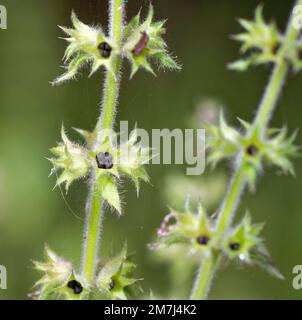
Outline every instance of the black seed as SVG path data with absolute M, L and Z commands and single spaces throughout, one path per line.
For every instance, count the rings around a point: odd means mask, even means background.
M 280 44 L 277 44 L 273 47 L 272 52 L 273 54 L 277 54 L 278 50 L 279 52 Z
M 262 51 L 260 48 L 256 47 L 252 47 L 248 49 L 246 53 L 247 56 L 248 54 L 248 56 L 261 53 Z
M 105 44 L 107 43 L 103 42 L 98 45 L 98 49 L 103 50 L 105 50 Z
M 111 46 L 107 43 L 105 43 L 105 47 L 104 45 L 106 51 L 111 51 L 112 50 Z
M 247 147 L 246 150 L 247 154 L 249 154 L 251 156 L 255 156 L 257 154 L 258 150 L 256 146 L 252 145 L 251 145 Z
M 110 51 L 108 50 L 103 50 L 102 53 L 102 57 L 105 58 L 109 58 L 111 54 L 111 49 Z
M 236 251 L 238 251 L 240 247 L 240 244 L 238 243 L 231 243 L 229 246 L 231 250 Z
M 108 152 L 104 152 L 106 153 L 100 153 L 96 155 L 96 159 L 97 165 L 99 169 L 111 169 L 113 166 L 113 159 L 112 155 Z
M 112 279 L 111 282 L 109 284 L 109 289 L 110 291 L 114 289 L 115 285 L 114 281 Z
M 112 49 L 110 45 L 106 42 L 103 42 L 99 44 L 98 49 L 107 51 L 111 51 Z
M 207 245 L 210 239 L 209 237 L 205 236 L 200 236 L 196 238 L 197 243 L 201 245 Z
M 83 287 L 82 286 L 79 282 L 75 280 L 72 280 L 68 282 L 67 286 L 73 290 L 74 294 L 79 294 L 83 291 Z
M 99 50 L 102 50 L 102 57 L 106 58 L 110 57 L 112 49 L 110 45 L 107 42 L 103 42 L 99 44 L 98 47 Z

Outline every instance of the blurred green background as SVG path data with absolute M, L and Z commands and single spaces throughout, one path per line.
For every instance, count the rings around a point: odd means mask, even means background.
M 26 299 L 31 287 L 39 276 L 32 268 L 30 259 L 42 259 L 44 243 L 48 243 L 52 249 L 79 265 L 81 252 L 84 206 L 87 191 L 86 184 L 76 182 L 65 199 L 81 219 L 77 219 L 69 210 L 58 188 L 52 191 L 55 181 L 55 177 L 47 178 L 51 165 L 45 158 L 49 156 L 48 149 L 60 141 L 60 128 L 63 121 L 70 137 L 77 139 L 70 127 L 92 129 L 98 114 L 102 90 L 102 72 L 88 79 L 85 71 L 83 77 L 58 87 L 51 87 L 49 82 L 63 71 L 60 67 L 65 46 L 64 41 L 58 39 L 62 34 L 56 25 L 70 25 L 69 17 L 72 8 L 85 23 L 106 23 L 107 0 L 85 0 L 79 1 L 63 0 L 1 0 L 8 10 L 8 30 L 0 30 L 0 262 L 8 270 L 8 290 L 0 290 L 0 299 Z M 226 107 L 229 118 L 235 124 L 235 116 L 248 120 L 252 118 L 269 76 L 270 68 L 253 68 L 242 74 L 226 71 L 226 63 L 237 59 L 239 46 L 229 36 L 241 30 L 235 19 L 239 17 L 251 18 L 259 1 L 153 0 L 157 18 L 168 18 L 168 32 L 166 36 L 172 52 L 176 53 L 183 66 L 183 71 L 174 73 L 159 73 L 157 78 L 141 71 L 129 82 L 129 67 L 125 64 L 118 115 L 117 120 L 130 120 L 130 127 L 136 123 L 143 128 L 187 128 L 200 100 L 206 97 L 217 98 Z M 302 299 L 302 291 L 295 291 L 292 287 L 292 267 L 302 263 L 302 209 L 301 200 L 302 178 L 302 164 L 299 158 L 296 163 L 296 178 L 276 175 L 271 169 L 261 179 L 256 194 L 246 195 L 238 212 L 240 217 L 248 207 L 256 222 L 265 221 L 264 238 L 273 258 L 287 278 L 283 282 L 271 278 L 256 268 L 229 266 L 220 271 L 212 287 L 210 299 Z M 174 174 L 185 175 L 185 169 L 179 166 L 150 165 L 148 169 L 153 185 L 144 185 L 139 200 L 132 185 L 125 182 L 123 195 L 125 215 L 121 218 L 109 212 L 106 216 L 101 247 L 102 256 L 119 251 L 124 240 L 127 239 L 130 250 L 136 253 L 137 275 L 145 279 L 142 283 L 147 296 L 151 290 L 156 297 L 186 298 L 191 287 L 195 270 L 191 263 L 180 265 L 176 262 L 148 252 L 145 245 L 152 241 L 157 227 L 167 212 L 169 185 L 165 180 Z M 273 121 L 274 126 L 287 125 L 291 130 L 301 127 L 302 75 L 290 76 Z M 265 17 L 276 19 L 278 25 L 283 31 L 293 1 L 263 0 Z M 131 0 L 128 4 L 128 16 L 134 15 L 142 5 L 147 8 L 148 1 Z M 205 175 L 190 178 L 195 184 L 211 180 L 211 173 L 208 167 Z M 178 251 L 178 261 L 188 261 L 184 252 Z M 220 196 L 224 178 L 216 190 Z M 301 133 L 297 139 L 301 145 Z M 231 172 L 227 166 L 226 175 Z M 210 210 L 217 210 L 217 204 Z

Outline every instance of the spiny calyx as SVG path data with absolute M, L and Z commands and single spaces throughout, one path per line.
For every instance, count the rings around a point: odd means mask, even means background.
M 257 65 L 272 62 L 277 62 L 279 58 L 279 50 L 278 49 L 283 40 L 282 36 L 277 29 L 275 23 L 266 23 L 263 18 L 263 8 L 260 4 L 255 11 L 255 21 L 250 21 L 243 19 L 239 19 L 240 24 L 246 31 L 238 35 L 233 36 L 233 39 L 242 42 L 241 51 L 242 53 L 247 55 L 248 57 L 229 64 L 229 68 L 239 71 L 244 71 L 251 65 Z
M 259 5 L 255 11 L 255 21 L 250 21 L 243 19 L 239 19 L 239 22 L 246 32 L 233 36 L 233 39 L 242 43 L 241 50 L 245 57 L 229 64 L 228 68 L 239 71 L 245 71 L 249 66 L 266 64 L 271 63 L 278 63 L 285 60 L 290 63 L 296 73 L 302 69 L 302 44 L 301 35 L 297 38 L 292 40 L 291 44 L 285 44 L 286 37 L 279 32 L 274 22 L 266 23 L 263 17 L 263 6 Z
M 165 21 L 154 22 L 153 19 L 154 13 L 153 6 L 150 5 L 148 14 L 145 20 L 141 24 L 140 19 L 140 12 L 129 22 L 124 31 L 124 44 L 122 50 L 123 54 L 127 57 L 130 62 L 132 68 L 131 77 L 141 68 L 142 68 L 154 74 L 154 72 L 149 61 L 151 59 L 157 61 L 160 67 L 171 69 L 180 69 L 180 67 L 174 59 L 170 55 L 167 49 L 167 45 L 162 37 L 165 32 L 164 25 Z
M 101 27 L 92 27 L 85 24 L 79 20 L 73 11 L 71 17 L 73 28 L 59 27 L 69 36 L 65 39 L 69 44 L 66 49 L 64 57 L 64 61 L 67 71 L 52 82 L 52 84 L 57 85 L 76 77 L 80 69 L 86 65 L 91 65 L 90 77 L 93 74 L 102 66 L 115 77 L 115 76 L 112 60 L 113 53 L 118 54 L 118 50 L 115 45 L 113 40 L 107 37 L 104 33 Z
M 39 289 L 36 293 L 36 298 L 40 300 L 60 298 L 71 300 L 81 299 L 81 295 L 87 295 L 90 289 L 84 278 L 83 278 L 74 272 L 74 269 L 71 263 L 60 257 L 54 252 L 47 247 L 45 249 L 45 257 L 46 261 L 42 262 L 34 261 L 34 267 L 39 271 L 43 272 L 43 277 L 34 285 Z
M 209 219 L 201 205 L 200 205 L 197 213 L 189 211 L 183 213 L 172 210 L 164 219 L 160 227 L 157 232 L 158 238 L 158 242 L 149 247 L 160 248 L 168 247 L 175 244 L 182 244 L 190 248 L 192 252 L 204 251 L 208 251 L 215 245 L 215 238 L 213 221 Z
M 74 269 L 71 263 L 60 257 L 46 246 L 45 251 L 46 262 L 42 262 L 34 261 L 34 267 L 39 271 L 43 272 L 43 277 L 34 285 L 38 290 L 34 292 L 34 297 L 39 300 L 54 299 L 76 300 L 88 298 L 90 294 L 98 293 L 106 299 L 113 299 L 126 300 L 134 293 L 133 290 L 138 280 L 132 276 L 134 270 L 136 266 L 130 260 L 127 250 L 127 246 L 125 244 L 120 254 L 113 258 L 109 259 L 105 265 L 101 266 L 97 266 L 97 277 L 89 285 L 84 277 L 75 273 Z
M 172 210 L 164 219 L 157 233 L 158 237 L 158 241 L 150 245 L 150 249 L 160 249 L 164 250 L 172 246 L 182 246 L 186 248 L 188 255 L 197 254 L 207 256 L 211 253 L 222 253 L 224 257 L 231 260 L 236 259 L 243 263 L 251 265 L 255 264 L 263 268 L 266 272 L 279 278 L 283 278 L 277 267 L 273 264 L 259 235 L 264 225 L 263 223 L 255 224 L 251 224 L 250 214 L 246 214 L 242 220 L 237 226 L 229 228 L 223 235 L 219 234 L 216 228 L 216 220 L 210 219 L 203 209 L 200 204 L 198 212 L 192 212 L 188 210 L 184 213 L 178 212 Z
M 207 128 L 208 134 L 208 141 L 207 146 L 209 150 L 209 154 L 207 160 L 213 167 L 221 160 L 241 154 L 243 161 L 243 168 L 251 188 L 254 188 L 255 181 L 257 174 L 263 170 L 263 163 L 274 165 L 282 169 L 282 172 L 294 174 L 294 169 L 290 159 L 299 155 L 299 148 L 293 144 L 296 136 L 296 132 L 289 137 L 286 137 L 287 133 L 287 129 L 267 129 L 263 135 L 259 128 L 251 129 L 251 125 L 243 120 L 239 119 L 244 130 L 243 134 L 242 132 L 229 126 L 226 122 L 222 112 L 221 112 L 218 126 L 210 124 Z
M 136 266 L 131 262 L 127 253 L 127 248 L 126 244 L 125 244 L 120 254 L 108 261 L 101 269 L 97 275 L 96 280 L 96 287 L 98 291 L 102 294 L 106 296 L 110 299 L 117 300 L 126 300 L 130 293 L 129 288 L 134 286 L 140 279 L 134 279 L 132 275 L 134 270 Z
M 50 149 L 55 157 L 49 159 L 53 165 L 51 174 L 61 171 L 56 183 L 56 187 L 65 183 L 67 192 L 72 182 L 76 180 L 90 175 L 97 179 L 98 191 L 105 201 L 107 201 L 121 215 L 121 203 L 119 193 L 117 187 L 117 181 L 123 176 L 129 177 L 134 183 L 136 187 L 137 193 L 139 193 L 140 181 L 149 182 L 149 178 L 144 166 L 150 160 L 150 150 L 137 142 L 138 138 L 136 129 L 130 136 L 128 141 L 118 144 L 116 142 L 117 134 L 112 131 L 108 133 L 106 129 L 98 134 L 98 140 L 92 151 L 88 146 L 90 141 L 91 134 L 86 131 L 77 129 L 75 130 L 79 133 L 88 141 L 84 146 L 74 143 L 68 139 L 63 126 L 61 133 L 62 140 L 57 147 Z

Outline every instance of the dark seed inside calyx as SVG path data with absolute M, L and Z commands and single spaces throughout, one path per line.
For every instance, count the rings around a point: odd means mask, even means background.
M 198 236 L 196 240 L 198 244 L 203 245 L 207 245 L 210 239 L 209 237 L 205 236 Z
M 240 244 L 238 243 L 231 243 L 229 246 L 231 250 L 236 251 L 238 251 L 240 247 Z
M 112 49 L 110 45 L 106 42 L 103 42 L 99 44 L 98 48 L 102 50 L 104 50 L 111 51 Z
M 111 169 L 113 166 L 113 159 L 112 155 L 108 152 L 102 153 L 103 152 L 96 154 L 96 159 L 97 165 L 99 169 Z
M 75 280 L 72 280 L 68 282 L 67 286 L 73 290 L 74 294 L 79 294 L 83 291 L 83 287 L 82 286 L 79 282 Z
M 106 42 L 103 42 L 98 45 L 98 49 L 102 51 L 102 57 L 106 58 L 110 57 L 112 49 L 110 45 Z
M 257 154 L 258 150 L 256 146 L 252 145 L 251 145 L 247 147 L 246 150 L 247 154 L 249 154 L 251 156 L 255 156 Z
M 112 280 L 109 285 L 109 289 L 110 291 L 114 289 L 115 285 L 114 281 Z
M 279 52 L 280 44 L 277 44 L 273 47 L 272 52 L 273 54 L 277 54 L 278 50 Z
M 111 54 L 111 51 L 103 50 L 102 55 L 102 57 L 107 58 L 109 58 Z

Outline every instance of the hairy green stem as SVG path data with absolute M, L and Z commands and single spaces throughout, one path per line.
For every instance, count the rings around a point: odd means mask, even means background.
M 200 297 L 204 297 L 207 296 L 212 280 L 214 276 L 214 272 L 213 271 L 216 266 L 217 252 L 211 252 L 208 256 L 204 257 L 201 261 L 200 268 L 195 282 L 191 296 L 192 301 L 193 300 L 200 300 Z
M 243 191 L 245 183 L 245 175 L 241 165 L 238 165 L 235 170 L 235 172 L 231 181 L 229 189 L 221 208 L 219 217 L 218 219 L 216 228 L 218 236 L 219 237 L 223 236 L 224 233 L 228 227 L 232 218 L 233 213 L 235 210 L 239 202 L 241 194 Z
M 88 196 L 86 211 L 86 221 L 82 260 L 82 273 L 90 285 L 93 281 L 95 276 L 95 269 L 98 253 L 98 247 L 104 211 L 101 204 L 103 203 L 101 194 L 99 192 L 98 181 L 95 173 L 91 180 L 89 198 Z M 119 81 L 121 62 L 120 54 L 113 55 L 114 76 L 111 72 L 107 72 L 104 90 L 104 94 L 101 111 L 101 114 L 94 132 L 95 139 L 97 139 L 98 133 L 106 129 L 110 129 L 113 127 L 115 110 L 119 93 Z M 110 20 L 110 36 L 114 41 L 116 46 L 116 50 L 120 52 L 122 38 L 123 26 L 123 20 L 124 0 L 111 0 L 109 12 Z
M 275 65 L 267 87 L 248 135 L 252 135 L 258 129 L 263 135 L 268 125 L 277 102 L 282 90 L 283 85 L 289 69 L 289 64 L 285 57 L 288 48 L 298 36 L 298 30 L 294 28 L 293 23 L 292 13 L 288 23 L 285 41 L 280 49 L 279 55 L 280 59 Z M 216 227 L 218 237 L 222 237 L 231 223 L 242 193 L 244 189 L 246 182 L 242 167 L 243 167 L 243 162 L 241 159 L 241 155 L 238 155 L 235 164 L 235 171 L 231 181 L 224 201 L 220 209 Z M 196 278 L 194 287 L 191 295 L 191 299 L 198 300 L 206 299 L 212 281 L 219 264 L 219 254 L 212 254 L 202 259 L 200 269 Z M 302 5 L 302 0 L 297 0 L 296 5 Z

